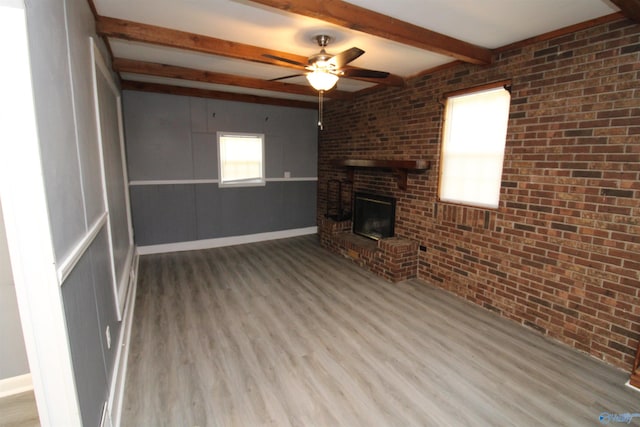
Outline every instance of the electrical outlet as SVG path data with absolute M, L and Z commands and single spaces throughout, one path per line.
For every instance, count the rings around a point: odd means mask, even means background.
M 111 342 L 110 327 L 108 326 L 107 325 L 105 333 L 106 337 L 107 348 L 110 349 L 111 345 Z
M 291 176 L 291 175 L 290 171 L 285 171 L 284 174 L 284 178 L 290 178 Z

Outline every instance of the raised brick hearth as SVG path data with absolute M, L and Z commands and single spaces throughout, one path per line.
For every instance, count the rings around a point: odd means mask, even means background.
M 352 221 L 336 221 L 322 217 L 319 222 L 319 233 L 322 246 L 351 259 L 359 265 L 392 282 L 397 282 L 416 277 L 418 262 L 418 241 L 397 237 L 386 238 L 376 241 L 351 233 Z

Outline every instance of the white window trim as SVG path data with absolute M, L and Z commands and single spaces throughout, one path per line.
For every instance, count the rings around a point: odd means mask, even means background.
M 266 186 L 265 167 L 265 153 L 266 149 L 265 144 L 265 134 L 246 132 L 231 132 L 217 131 L 217 141 L 218 173 L 218 187 L 223 188 L 251 187 Z M 220 140 L 222 136 L 233 136 L 256 137 L 261 139 L 262 145 L 261 174 L 261 178 L 257 179 L 252 179 L 229 181 L 224 182 L 222 175 L 222 161 Z

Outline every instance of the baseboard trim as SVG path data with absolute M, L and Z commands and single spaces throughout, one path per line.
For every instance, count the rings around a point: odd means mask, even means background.
M 3 398 L 33 390 L 33 386 L 32 377 L 31 373 L 21 375 L 12 377 L 0 380 L 0 398 Z
M 630 380 L 626 382 L 625 385 L 630 388 L 638 392 L 640 392 L 640 388 L 637 387 L 631 384 Z
M 125 385 L 132 327 L 136 293 L 139 261 L 139 255 L 135 253 L 132 263 L 131 274 L 129 278 L 130 282 L 126 298 L 125 309 L 123 315 L 120 335 L 113 373 L 111 380 L 111 387 L 109 395 L 108 410 L 108 418 L 112 426 L 116 427 L 120 426 L 124 396 Z
M 138 246 L 138 254 L 143 255 L 206 249 L 258 242 L 299 236 L 313 234 L 317 234 L 317 226 L 311 227 L 270 232 L 247 235 L 218 238 L 165 244 L 142 246 Z

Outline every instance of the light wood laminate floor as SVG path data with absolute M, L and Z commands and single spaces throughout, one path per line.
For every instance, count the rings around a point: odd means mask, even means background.
M 0 427 L 40 427 L 39 418 L 34 394 L 33 390 L 32 390 L 0 398 Z
M 623 386 L 629 375 L 418 280 L 393 285 L 318 246 L 316 235 L 208 250 L 141 257 L 122 426 L 504 426 L 598 426 L 600 413 L 640 413 L 640 393 Z M 640 418 L 634 418 L 631 424 L 640 425 Z

